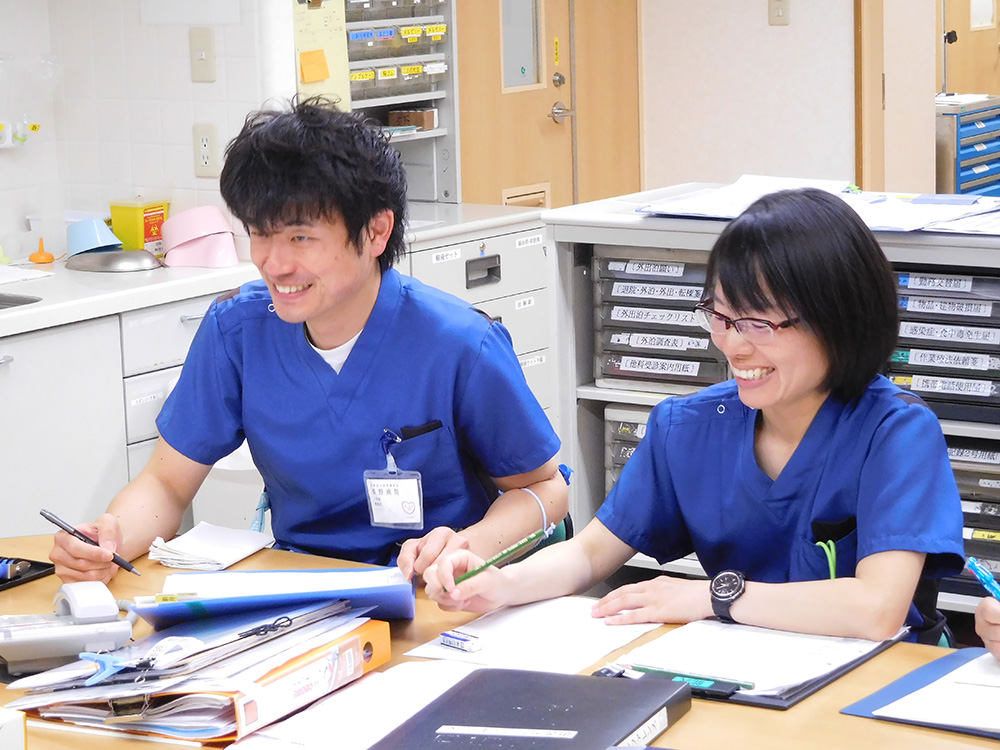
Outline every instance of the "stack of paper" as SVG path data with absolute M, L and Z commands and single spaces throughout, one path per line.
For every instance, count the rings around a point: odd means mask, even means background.
M 289 609 L 262 610 L 184 623 L 109 653 L 17 681 L 14 685 L 29 692 L 11 703 L 11 707 L 81 726 L 186 739 L 233 740 L 281 718 L 385 663 L 390 657 L 388 624 L 364 618 L 364 611 L 351 610 L 340 602 Z
M 203 521 L 188 532 L 168 542 L 157 536 L 149 550 L 149 558 L 158 561 L 164 566 L 181 569 L 215 571 L 223 569 L 274 543 L 273 537 L 263 533 L 247 530 L 240 530 L 217 526 Z

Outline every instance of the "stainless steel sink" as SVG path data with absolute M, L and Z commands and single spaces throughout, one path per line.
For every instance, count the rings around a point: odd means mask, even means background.
M 33 296 L 11 294 L 7 293 L 0 293 L 0 310 L 16 307 L 40 301 L 41 298 Z

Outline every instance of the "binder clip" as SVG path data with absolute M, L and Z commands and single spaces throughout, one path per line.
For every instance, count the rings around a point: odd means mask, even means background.
M 13 580 L 29 570 L 30 566 L 30 562 L 26 560 L 21 560 L 10 558 L 0 558 L 0 580 Z

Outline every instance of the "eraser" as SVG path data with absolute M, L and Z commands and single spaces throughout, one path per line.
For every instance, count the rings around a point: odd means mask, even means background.
M 450 630 L 440 633 L 440 641 L 443 645 L 463 651 L 470 652 L 480 651 L 481 645 L 477 636 L 467 634 L 457 630 Z

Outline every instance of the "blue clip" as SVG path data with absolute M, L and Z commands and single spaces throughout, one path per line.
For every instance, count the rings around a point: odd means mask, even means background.
M 102 653 L 84 652 L 79 654 L 80 659 L 93 661 L 98 668 L 97 673 L 88 678 L 85 682 L 85 686 L 92 686 L 102 682 L 106 679 L 128 667 L 133 665 L 129 662 L 120 660 L 110 653 Z

